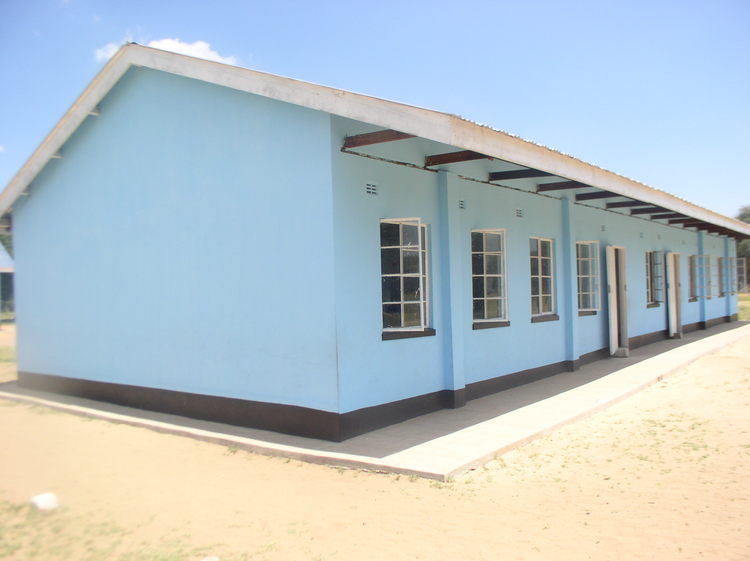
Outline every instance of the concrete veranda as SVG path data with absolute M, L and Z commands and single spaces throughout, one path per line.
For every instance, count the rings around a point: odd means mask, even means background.
M 548 433 L 565 424 L 588 415 L 635 393 L 701 357 L 750 334 L 750 323 L 738 322 L 686 334 L 682 340 L 666 340 L 635 349 L 628 358 L 605 359 L 584 366 L 575 372 L 565 373 L 469 402 L 461 409 L 438 411 L 338 443 L 317 440 L 184 418 L 75 398 L 21 389 L 14 383 L 0 385 L 0 397 L 39 404 L 79 414 L 185 436 L 264 454 L 281 456 L 317 463 L 412 475 L 441 480 L 452 478 L 532 439 Z

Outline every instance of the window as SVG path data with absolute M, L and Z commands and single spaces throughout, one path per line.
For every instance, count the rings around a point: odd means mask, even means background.
M 747 290 L 747 279 L 746 258 L 736 258 L 736 265 L 733 269 L 735 272 L 735 278 L 736 280 L 735 285 L 734 284 L 736 292 L 743 292 Z
M 578 295 L 578 306 L 579 312 L 596 312 L 599 308 L 599 247 L 598 242 L 576 242 L 577 273 Z
M 471 232 L 472 272 L 473 300 L 473 322 L 486 324 L 507 321 L 507 295 L 505 265 L 505 236 L 503 230 L 479 230 Z
M 428 292 L 427 227 L 418 219 L 382 220 L 380 224 L 381 258 L 382 313 L 384 330 L 414 330 L 425 329 L 428 324 Z
M 689 301 L 696 301 L 699 295 L 698 290 L 698 255 L 690 255 L 688 259 L 689 292 Z
M 663 287 L 662 278 L 662 270 L 663 256 L 662 252 L 654 251 L 649 251 L 645 253 L 647 302 L 648 307 L 657 307 L 662 300 L 662 291 Z
M 719 257 L 717 260 L 718 287 L 718 297 L 724 297 L 726 293 L 725 280 L 725 271 L 726 261 L 724 257 Z
M 702 256 L 703 264 L 703 276 L 705 287 L 705 298 L 710 299 L 712 298 L 712 288 L 713 280 L 711 268 L 711 260 L 710 256 Z
M 531 288 L 531 312 L 532 316 L 554 315 L 554 274 L 553 251 L 553 241 L 549 239 L 531 237 L 530 242 L 530 266 Z

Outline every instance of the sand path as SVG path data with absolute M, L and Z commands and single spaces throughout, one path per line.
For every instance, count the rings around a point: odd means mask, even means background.
M 458 480 L 445 484 L 412 478 L 344 470 L 255 455 L 212 444 L 0 400 L 0 558 L 19 560 L 200 560 L 211 554 L 223 560 L 472 560 L 693 559 L 750 560 L 750 336 L 714 354 L 701 359 L 678 374 L 609 409 L 509 453 Z M 56 491 L 64 507 L 44 517 L 21 505 L 34 493 Z

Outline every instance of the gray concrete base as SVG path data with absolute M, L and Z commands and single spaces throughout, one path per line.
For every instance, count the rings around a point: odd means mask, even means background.
M 334 443 L 192 420 L 79 399 L 19 389 L 15 384 L 0 384 L 0 398 L 35 404 L 76 414 L 229 446 L 261 454 L 286 457 L 314 463 L 417 476 L 445 481 L 477 467 L 514 448 L 609 406 L 665 378 L 697 359 L 750 335 L 750 324 L 736 325 L 710 337 L 697 333 L 680 341 L 672 340 L 650 345 L 646 355 L 595 362 L 568 376 L 562 375 L 472 401 L 463 409 L 439 411 L 364 435 L 343 443 Z M 611 368 L 626 361 L 630 364 L 618 369 Z

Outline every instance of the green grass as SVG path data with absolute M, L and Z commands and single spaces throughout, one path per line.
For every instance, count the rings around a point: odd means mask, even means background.
M 16 350 L 15 345 L 11 347 L 0 347 L 0 363 L 9 362 L 16 362 Z
M 745 321 L 750 321 L 750 293 L 740 293 L 738 296 L 739 304 L 739 308 L 738 319 Z

